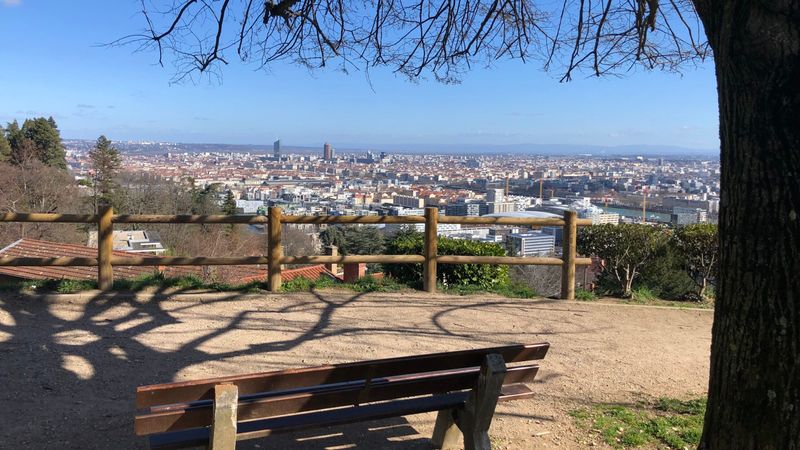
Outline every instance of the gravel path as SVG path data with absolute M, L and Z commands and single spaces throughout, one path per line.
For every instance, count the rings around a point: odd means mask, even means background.
M 509 299 L 491 296 L 457 297 L 416 292 L 359 294 L 335 291 L 296 294 L 176 293 L 150 291 L 141 293 L 104 295 L 94 292 L 69 295 L 0 294 L 0 448 L 146 448 L 145 439 L 133 436 L 133 399 L 136 386 L 144 384 L 504 344 L 550 341 L 551 349 L 532 388 L 540 393 L 538 398 L 501 404 L 490 432 L 496 449 L 585 448 L 589 439 L 573 427 L 568 411 L 590 402 L 635 402 L 664 396 L 689 397 L 706 392 L 712 311 L 539 300 Z M 429 449 L 434 413 L 279 436 L 265 440 L 243 442 L 239 448 L 404 448 Z

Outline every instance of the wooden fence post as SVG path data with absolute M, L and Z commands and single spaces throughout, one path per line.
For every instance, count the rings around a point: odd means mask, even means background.
M 113 251 L 113 222 L 112 224 L 113 209 L 110 205 L 101 209 L 98 218 L 98 288 L 103 291 L 110 291 L 113 287 L 113 268 L 111 263 L 111 259 Z
M 432 293 L 436 291 L 437 270 L 438 236 L 438 208 L 434 207 L 427 207 L 425 210 L 425 226 L 423 254 L 425 261 L 423 264 L 423 287 L 426 292 Z
M 268 290 L 272 292 L 276 292 L 280 290 L 281 286 L 281 263 L 282 253 L 281 234 L 282 230 L 281 219 L 282 212 L 280 207 L 269 207 L 268 214 Z
M 325 255 L 330 256 L 338 256 L 338 247 L 334 245 L 330 245 L 325 247 Z M 337 275 L 339 271 L 338 265 L 334 263 L 326 263 L 325 268 L 333 274 Z
M 562 260 L 563 258 L 562 272 L 561 299 L 574 300 L 575 296 L 576 260 L 577 234 L 577 212 L 573 211 L 565 211 L 562 244 Z

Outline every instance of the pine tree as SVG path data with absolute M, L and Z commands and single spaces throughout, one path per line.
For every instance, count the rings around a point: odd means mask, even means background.
M 7 123 L 4 133 L 4 136 L 9 146 L 8 151 L 8 161 L 17 164 L 18 148 L 21 143 L 23 136 L 18 123 L 15 119 L 14 121 Z
M 11 159 L 11 147 L 6 136 L 6 131 L 0 126 L 0 162 L 5 162 Z
M 28 119 L 24 122 L 21 130 L 22 138 L 31 140 L 34 145 L 36 158 L 46 165 L 62 169 L 67 169 L 65 154 L 59 131 L 53 117 L 48 118 L 40 117 L 38 118 Z M 20 141 L 16 143 L 12 142 L 12 155 L 14 150 L 20 153 L 23 147 Z M 23 161 L 31 155 L 19 154 L 12 159 L 19 161 Z
M 100 207 L 112 205 L 113 195 L 118 186 L 115 180 L 121 166 L 121 157 L 119 152 L 105 136 L 100 136 L 97 140 L 94 148 L 89 153 L 89 157 L 91 161 L 94 173 L 93 178 L 93 199 L 95 210 L 98 211 Z
M 235 215 L 237 210 L 236 201 L 232 191 L 228 190 L 222 206 L 222 212 L 227 215 Z

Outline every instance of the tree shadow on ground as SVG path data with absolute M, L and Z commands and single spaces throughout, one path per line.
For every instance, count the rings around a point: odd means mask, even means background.
M 198 378 L 236 374 L 204 369 L 209 364 L 243 356 L 268 355 L 274 352 L 290 352 L 294 366 L 303 366 L 298 349 L 304 342 L 325 340 L 344 335 L 390 334 L 399 338 L 411 335 L 435 338 L 453 336 L 464 338 L 467 345 L 475 333 L 455 333 L 442 323 L 441 314 L 434 313 L 429 331 L 415 327 L 362 325 L 354 323 L 332 325 L 336 313 L 363 300 L 364 293 L 341 299 L 316 292 L 306 299 L 279 307 L 269 300 L 271 296 L 231 292 L 214 295 L 212 300 L 205 299 L 176 301 L 161 288 L 144 296 L 123 292 L 72 295 L 16 293 L 0 293 L 0 386 L 1 422 L 0 447 L 19 448 L 146 448 L 146 440 L 133 434 L 134 396 L 136 386 L 171 381 L 190 366 L 202 365 L 204 372 Z M 430 439 L 419 436 L 403 417 L 367 423 L 277 436 L 241 444 L 243 448 L 323 448 L 340 445 L 368 448 L 431 448 Z M 264 300 L 232 315 L 224 326 L 195 332 L 193 338 L 176 343 L 169 340 L 173 327 L 207 319 L 212 314 L 193 311 L 198 306 L 219 308 L 246 297 Z M 251 343 L 244 348 L 219 350 L 210 345 L 212 340 L 241 329 L 279 329 L 288 326 L 283 338 Z M 314 314 L 313 323 L 281 324 L 285 313 Z M 469 305 L 462 298 L 444 305 L 443 314 Z M 487 340 L 508 343 L 508 335 L 500 333 Z M 367 307 L 393 308 L 392 304 L 367 302 Z M 425 305 L 424 301 L 405 298 L 401 301 Z M 501 302 L 491 302 L 494 307 L 512 307 Z

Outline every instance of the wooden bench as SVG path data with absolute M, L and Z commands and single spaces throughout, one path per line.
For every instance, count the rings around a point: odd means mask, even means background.
M 217 378 L 144 386 L 137 388 L 135 428 L 137 435 L 148 436 L 151 448 L 165 449 L 205 446 L 218 450 L 235 448 L 235 441 L 263 437 L 276 433 L 438 411 L 433 437 L 434 444 L 442 448 L 454 448 L 463 432 L 465 449 L 490 449 L 488 431 L 497 402 L 528 398 L 535 394 L 523 383 L 533 381 L 539 366 L 531 363 L 512 366 L 505 365 L 543 359 L 549 347 L 548 343 L 528 345 L 516 345 L 412 356 Z

